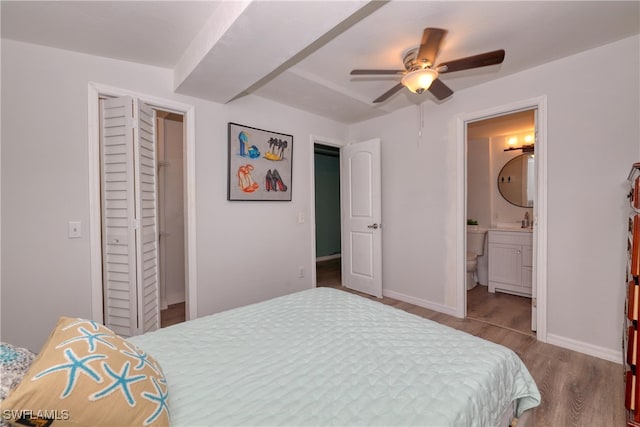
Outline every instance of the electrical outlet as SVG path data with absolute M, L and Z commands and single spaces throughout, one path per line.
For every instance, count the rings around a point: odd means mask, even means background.
M 299 278 L 303 278 L 305 273 L 304 271 L 304 267 L 303 266 L 299 266 L 299 272 L 298 276 Z

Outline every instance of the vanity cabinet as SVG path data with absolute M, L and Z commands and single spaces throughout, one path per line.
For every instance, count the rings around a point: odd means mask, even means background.
M 488 269 L 489 293 L 497 291 L 524 296 L 531 297 L 532 293 L 532 263 L 533 259 L 532 240 L 532 232 L 528 230 L 511 230 L 489 229 L 488 234 L 488 250 L 489 254 Z

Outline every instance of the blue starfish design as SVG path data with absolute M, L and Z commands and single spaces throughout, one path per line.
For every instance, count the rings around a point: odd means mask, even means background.
M 5 365 L 9 365 L 9 363 L 13 362 L 19 358 L 19 354 L 17 350 L 13 348 L 8 344 L 2 343 L 0 346 L 0 364 Z M 4 370 L 4 365 L 3 368 Z
M 60 348 L 66 345 L 76 341 L 87 340 L 89 348 L 89 352 L 93 353 L 96 348 L 96 344 L 99 343 L 103 344 L 112 349 L 116 349 L 116 347 L 111 343 L 107 341 L 101 337 L 113 337 L 113 335 L 98 332 L 92 333 L 84 328 L 79 326 L 78 330 L 81 334 L 81 335 L 69 339 L 63 342 L 56 346 L 56 348 Z
M 88 366 L 87 365 L 90 361 L 102 359 L 106 359 L 107 355 L 92 355 L 80 358 L 70 349 L 65 349 L 64 353 L 66 358 L 71 363 L 65 363 L 53 366 L 35 375 L 33 380 L 39 379 L 51 373 L 69 371 L 68 374 L 67 385 L 60 396 L 61 400 L 69 396 L 75 386 L 79 374 L 83 373 L 91 378 L 98 383 L 102 383 L 102 379 L 95 370 Z
M 87 324 L 87 323 L 91 325 L 92 326 L 94 331 L 98 331 L 99 330 L 101 325 L 100 325 L 96 322 L 92 320 L 88 320 L 80 318 L 78 318 L 77 321 L 70 324 L 63 328 L 63 330 L 67 330 L 77 325 Z
M 134 368 L 135 370 L 139 370 L 143 369 L 145 365 L 149 366 L 156 374 L 160 374 L 154 363 L 149 359 L 149 355 L 145 352 L 135 347 L 132 348 L 128 343 L 124 344 L 132 351 L 130 352 L 123 350 L 119 350 L 124 354 L 137 360 L 138 364 Z
M 135 400 L 132 395 L 130 388 L 130 385 L 136 382 L 141 381 L 148 377 L 145 375 L 129 376 L 130 362 L 126 361 L 120 372 L 115 372 L 109 367 L 107 363 L 103 362 L 103 367 L 105 371 L 114 381 L 107 387 L 97 392 L 90 396 L 90 399 L 95 401 L 108 395 L 120 389 L 128 404 L 132 407 L 135 406 Z
M 148 400 L 157 403 L 157 407 L 155 411 L 143 422 L 145 426 L 150 424 L 157 420 L 163 411 L 166 411 L 168 417 L 169 417 L 168 396 L 168 390 L 163 392 L 156 378 L 152 377 L 151 379 L 156 389 L 157 394 L 153 394 L 149 392 L 143 392 L 141 395 Z

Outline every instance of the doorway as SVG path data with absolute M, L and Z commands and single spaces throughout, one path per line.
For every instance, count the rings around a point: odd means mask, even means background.
M 314 143 L 314 160 L 315 234 L 315 251 L 316 287 L 342 287 L 341 262 L 341 220 L 340 197 L 340 147 Z
M 157 193 L 158 208 L 159 284 L 161 327 L 165 327 L 185 321 L 185 302 L 186 298 L 185 279 L 184 187 L 184 161 L 183 157 L 184 147 L 184 115 L 156 109 L 157 147 L 157 164 L 158 184 Z
M 513 103 L 459 116 L 457 120 L 457 176 L 459 177 L 457 187 L 457 225 L 458 235 L 456 257 L 457 272 L 456 277 L 456 315 L 462 318 L 467 317 L 467 256 L 467 198 L 469 189 L 467 187 L 467 163 L 468 159 L 467 124 L 532 109 L 535 113 L 535 185 L 533 214 L 530 220 L 533 225 L 531 235 L 531 295 L 532 325 L 536 325 L 536 336 L 539 341 L 546 342 L 547 336 L 547 253 L 546 249 L 547 235 L 547 179 L 546 118 L 546 96 L 536 98 L 513 102 Z M 496 221 L 490 216 L 488 222 Z M 497 193 L 497 176 L 495 185 Z
M 96 83 L 90 82 L 88 86 L 89 175 L 90 201 L 89 233 L 91 252 L 91 273 L 92 319 L 101 323 L 107 324 L 103 292 L 103 241 L 101 170 L 100 133 L 101 122 L 100 99 L 110 99 L 124 97 L 135 99 L 139 105 L 148 105 L 155 115 L 157 111 L 182 116 L 182 129 L 183 139 L 182 144 L 183 206 L 183 239 L 184 277 L 183 281 L 184 297 L 184 318 L 188 320 L 197 317 L 197 299 L 195 282 L 196 274 L 195 209 L 189 207 L 195 206 L 195 131 L 194 120 L 195 110 L 193 106 Z M 155 295 L 154 310 L 157 314 L 157 325 L 160 326 L 160 286 L 156 285 L 153 292 L 144 292 L 138 295 L 138 303 L 146 302 L 145 298 Z M 128 327 L 133 334 L 140 333 L 140 322 L 129 320 Z M 157 164 L 146 159 L 144 166 L 152 170 L 157 169 Z M 138 307 L 138 316 L 142 313 L 148 313 L 148 306 L 143 304 L 144 308 Z M 135 297 L 135 286 L 129 288 L 130 295 Z M 148 201 L 141 201 L 142 205 L 149 206 Z M 134 302 L 128 302 L 129 307 L 134 308 Z M 140 223 L 133 221 L 133 229 Z M 141 225 L 147 223 L 146 216 Z M 148 262 L 148 258 L 141 258 L 144 262 Z
M 102 245 L 103 300 L 106 325 L 127 336 L 142 333 L 185 321 L 185 278 L 183 146 L 183 116 L 156 108 L 134 97 L 100 97 L 100 162 Z
M 535 149 L 536 109 L 529 109 L 466 123 L 467 168 L 466 173 L 467 198 L 466 203 L 467 231 L 466 235 L 467 261 L 466 285 L 467 289 L 467 317 L 535 337 L 535 326 L 532 314 L 532 228 L 529 220 L 533 218 L 535 191 Z
M 346 145 L 338 142 L 332 142 L 312 136 L 311 143 L 339 147 L 340 165 L 340 260 L 341 286 L 380 298 L 382 297 L 382 233 L 381 184 L 381 146 L 379 137 Z M 312 233 L 312 265 L 316 265 L 316 242 L 317 236 L 316 227 L 316 201 L 314 196 L 311 201 Z M 310 150 L 311 154 L 310 162 L 311 166 L 310 192 L 315 194 L 315 150 Z M 317 270 L 313 269 L 312 285 L 317 286 Z

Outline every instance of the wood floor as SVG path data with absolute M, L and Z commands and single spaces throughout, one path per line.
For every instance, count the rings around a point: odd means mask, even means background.
M 487 286 L 478 285 L 467 292 L 467 317 L 471 319 L 481 321 L 498 326 L 509 328 L 515 331 L 535 336 L 535 332 L 531 331 L 531 298 L 523 297 L 500 292 L 490 293 Z
M 186 321 L 185 320 L 185 302 L 169 305 L 167 309 L 161 311 L 161 328 L 162 328 Z
M 379 299 L 341 287 L 340 270 L 340 259 L 317 263 L 317 286 L 327 286 L 351 292 L 389 305 L 502 345 L 511 349 L 522 359 L 534 378 L 542 396 L 542 404 L 534 410 L 534 425 L 540 427 L 614 427 L 626 425 L 625 417 L 623 385 L 623 368 L 621 364 L 617 364 L 552 345 L 540 342 L 529 333 L 517 331 L 513 328 L 507 328 L 468 318 L 461 319 L 386 297 Z

